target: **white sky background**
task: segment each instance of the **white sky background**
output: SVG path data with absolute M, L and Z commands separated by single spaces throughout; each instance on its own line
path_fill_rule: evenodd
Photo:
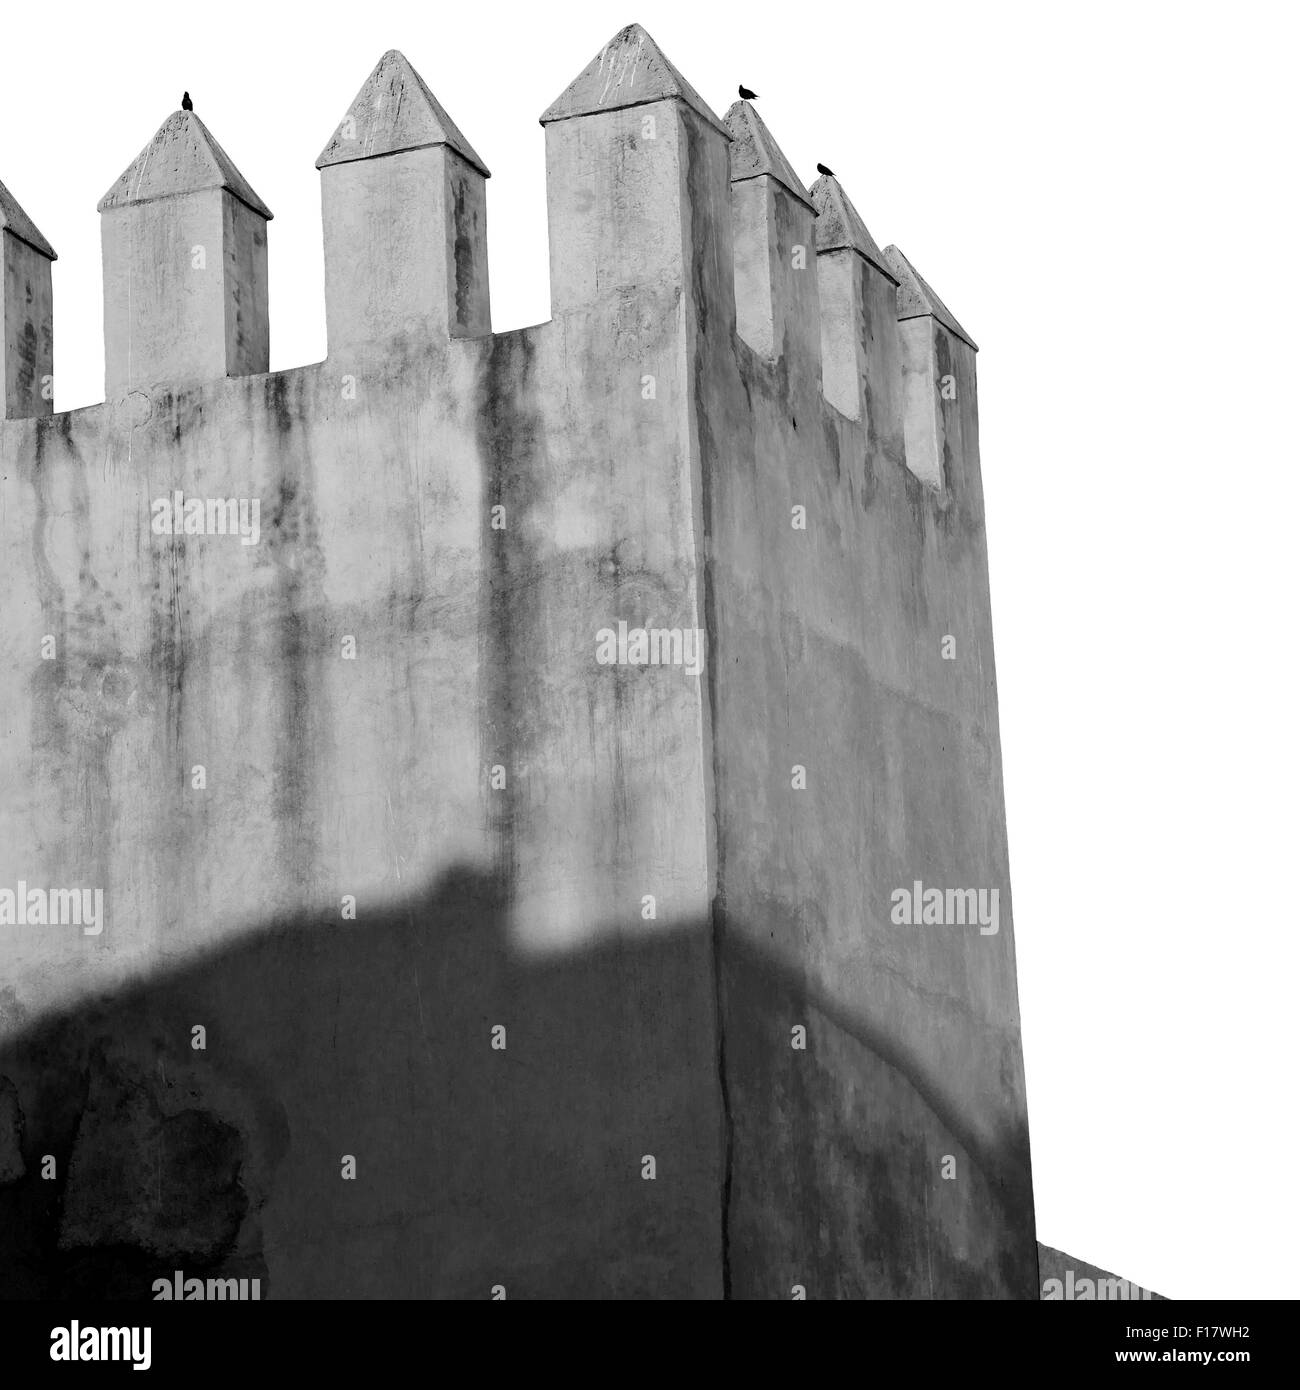
M 880 245 L 897 242 L 980 344 L 980 419 L 1039 1239 L 1174 1297 L 1296 1297 L 1297 992 L 1295 583 L 1297 308 L 1295 5 L 945 3 L 860 5 L 561 4 L 125 3 L 55 4 L 4 57 L 0 176 L 56 248 L 56 409 L 103 399 L 98 200 L 189 89 L 198 112 L 276 215 L 269 234 L 273 369 L 325 356 L 317 156 L 376 60 L 390 46 L 404 51 L 494 173 L 488 186 L 493 324 L 500 331 L 549 318 L 542 111 L 622 24 L 639 20 L 719 115 L 742 80 L 759 92 L 762 117 L 807 183 L 818 159 L 834 168 Z

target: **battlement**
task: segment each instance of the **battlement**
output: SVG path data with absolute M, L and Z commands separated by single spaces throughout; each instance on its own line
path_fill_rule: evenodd
M 891 438 L 900 432 L 895 401 L 908 400 L 907 448 L 898 455 L 924 482 L 942 487 L 941 451 L 926 397 L 938 380 L 932 353 L 919 339 L 933 324 L 954 343 L 975 344 L 910 266 L 904 283 L 836 178 L 821 177 L 809 193 L 751 103 L 736 102 L 721 120 L 639 25 L 629 25 L 607 44 L 540 118 L 546 130 L 553 318 L 599 306 L 653 298 L 664 289 L 699 294 L 698 265 L 732 263 L 735 278 L 718 277 L 699 312 L 734 325 L 741 341 L 795 378 L 820 380 L 826 401 L 846 417 Z M 335 370 L 397 349 L 491 335 L 484 162 L 404 55 L 392 49 L 378 61 L 315 162 L 321 174 L 328 360 Z M 97 205 L 102 219 L 106 399 L 267 372 L 272 321 L 267 291 L 268 208 L 196 113 L 173 112 Z M 54 414 L 51 249 L 19 204 L 0 186 L 0 248 L 4 257 L 3 420 Z M 888 324 L 891 292 L 900 326 Z M 887 403 L 874 421 L 867 401 Z

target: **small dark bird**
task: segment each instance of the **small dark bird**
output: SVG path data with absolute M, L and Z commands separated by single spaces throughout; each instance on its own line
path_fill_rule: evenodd
M 752 100 L 757 99 L 758 94 L 742 84 L 738 88 L 738 93 L 741 99 L 748 100 Z
M 184 91 L 181 106 L 183 111 L 193 111 L 193 104 L 188 91 Z
M 816 166 L 817 172 L 822 175 L 834 177 L 834 171 L 822 163 L 818 162 Z

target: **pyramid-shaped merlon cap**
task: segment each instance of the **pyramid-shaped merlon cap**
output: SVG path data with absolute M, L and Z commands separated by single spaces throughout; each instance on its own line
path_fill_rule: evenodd
M 391 49 L 383 55 L 359 91 L 342 122 L 314 165 L 318 168 L 444 144 L 486 177 L 490 177 L 488 169 L 403 53 Z
M 858 252 L 891 280 L 897 283 L 898 277 L 877 245 L 862 219 L 834 176 L 823 175 L 812 185 L 811 196 L 818 215 L 815 226 L 817 252 L 822 253 L 840 249 L 850 249 Z
M 973 349 L 978 350 L 977 344 L 961 326 L 930 286 L 896 246 L 891 245 L 885 249 L 885 256 L 894 270 L 899 286 L 897 293 L 898 317 L 900 321 L 923 316 L 932 316 Z
M 812 210 L 817 211 L 810 194 L 801 182 L 755 109 L 748 101 L 738 100 L 727 112 L 725 122 L 732 136 L 730 151 L 731 182 L 735 183 L 765 175 L 771 177 Z
M 730 131 L 666 57 L 656 43 L 638 23 L 625 27 L 605 46 L 539 119 L 543 125 L 571 118 L 677 98 L 730 139 Z
M 178 110 L 168 117 L 153 138 L 98 203 L 99 212 L 212 188 L 224 188 L 257 214 L 270 221 L 272 214 L 200 119 L 191 111 Z
M 52 261 L 58 258 L 54 250 L 4 184 L 0 182 L 0 230 L 7 231 Z

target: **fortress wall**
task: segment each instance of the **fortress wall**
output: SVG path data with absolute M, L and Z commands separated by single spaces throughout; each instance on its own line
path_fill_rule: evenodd
M 622 345 L 578 313 L 539 330 L 355 365 L 355 400 L 345 400 L 336 364 L 150 394 L 144 423 L 106 407 L 24 424 L 4 493 L 5 554 L 36 560 L 11 574 L 4 669 L 13 672 L 4 782 L 25 795 L 4 805 L 4 882 L 102 885 L 108 924 L 97 938 L 62 927 L 6 927 L 7 1023 L 11 1036 L 110 990 L 144 991 L 165 1020 L 74 1024 L 78 1053 L 105 1029 L 129 1065 L 185 1063 L 191 1021 L 207 1024 L 214 1067 L 279 1112 L 287 1143 L 265 1178 L 263 1251 L 271 1288 L 281 1295 L 351 1289 L 377 1225 L 432 1204 L 441 1182 L 510 1194 L 496 1247 L 471 1223 L 437 1232 L 467 1269 L 428 1276 L 427 1292 L 477 1292 L 503 1277 L 522 1294 L 529 1267 L 518 1246 L 536 1226 L 537 1293 L 555 1293 L 554 1255 L 581 1242 L 579 1211 L 590 1217 L 591 1266 L 573 1271 L 578 1292 L 604 1289 L 628 1247 L 624 1291 L 644 1290 L 628 1222 L 649 1221 L 674 1235 L 644 1257 L 682 1289 L 715 1289 L 715 1223 L 698 1224 L 699 1184 L 717 1194 L 715 1081 L 697 684 L 676 672 L 594 667 L 596 631 L 621 616 L 691 622 L 691 560 L 672 541 L 691 532 L 658 513 L 682 454 L 661 433 L 673 402 L 622 437 L 574 384 L 662 357 L 671 389 L 677 318 L 648 345 L 634 323 Z M 262 539 L 153 536 L 148 503 L 178 487 L 195 496 L 262 498 Z M 320 1265 L 311 1222 L 337 1198 L 339 1155 L 349 1152 L 386 1181 L 363 1183 L 358 1245 Z M 669 1167 L 666 1197 L 638 1215 L 586 1201 L 586 1191 L 620 1183 L 639 1196 L 642 1153 Z M 453 1128 L 464 1158 L 440 1150 L 424 1165 L 410 1127 L 446 1128 L 449 1093 L 475 1093 Z M 639 493 L 618 474 L 649 465 L 664 455 L 666 485 Z M 412 1292 L 410 1263 L 395 1260 L 375 1292 Z M 381 1072 L 416 1067 L 397 1104 L 362 1059 Z M 647 1045 L 646 1011 L 661 1012 L 674 1059 Z M 271 942 L 276 966 L 250 978 L 241 956 Z M 494 1022 L 510 1029 L 505 1058 L 488 1050 Z M 494 541 L 487 510 L 500 500 L 508 526 Z M 38 1112 L 28 1115 L 30 1142 L 49 1152 Z M 370 932 L 419 940 L 369 949 Z M 39 659 L 44 632 L 56 635 L 58 660 Z M 356 895 L 357 921 L 340 920 L 342 894 Z M 656 920 L 641 921 L 644 893 L 656 895 Z M 505 767 L 507 788 L 491 790 L 490 767 Z M 194 764 L 207 768 L 206 790 L 189 786 Z M 497 1134 L 483 1112 L 519 1123 Z M 305 970 L 311 997 L 285 984 Z M 553 1098 L 545 1115 L 520 1092 Z M 543 1148 L 536 1173 L 518 1154 Z M 634 1085 L 622 1107 L 610 1090 Z
M 137 1296 L 171 1270 L 263 1278 L 264 1296 L 756 1296 L 1035 1296 L 1034 1253 L 976 428 L 973 344 L 909 266 L 878 249 L 835 180 L 804 189 L 750 106 L 718 119 L 635 25 L 601 52 L 545 114 L 553 315 L 547 325 L 491 334 L 482 161 L 400 53 L 382 58 L 321 155 L 329 358 L 288 372 L 247 372 L 266 341 L 265 206 L 193 113 L 175 113 L 105 198 L 107 402 L 63 415 L 27 396 L 0 430 L 0 553 L 3 563 L 0 885 L 103 886 L 105 928 L 1 925 L 0 1064 L 22 1107 L 22 1175 L 0 1189 L 0 1292 Z M 891 924 L 889 893 L 913 880 L 1002 890 L 1001 930 Z M 259 500 L 260 537 L 155 534 L 152 504 L 178 489 L 188 497 Z M 597 660 L 602 629 L 706 630 L 704 670 Z M 196 269 L 190 227 L 201 212 L 224 249 Z M 118 293 L 169 245 L 153 297 Z M 9 200 L 3 247 L 40 237 Z
M 728 341 L 726 284 L 701 336 L 706 379 L 697 408 L 706 448 L 719 849 L 719 928 L 724 969 L 724 1041 L 732 1133 L 729 1274 L 737 1296 L 783 1297 L 798 1283 L 813 1297 L 1034 1297 L 1034 1237 L 978 449 L 974 349 L 931 315 L 898 323 L 890 266 L 870 241 L 823 235 L 812 283 L 777 287 L 771 317 L 785 329 L 768 354 Z M 977 927 L 894 925 L 890 892 L 919 880 L 938 887 L 998 887 L 1002 909 L 998 934 L 980 935 Z M 769 177 L 768 263 L 786 268 L 813 228 L 797 194 Z M 903 334 L 923 329 L 933 357 L 914 356 L 937 422 L 928 440 L 909 427 Z M 844 216 L 842 190 L 825 178 L 814 190 L 819 228 Z M 794 1026 L 808 1028 L 807 1051 L 791 1047 Z M 757 181 L 738 146 L 743 189 Z M 941 659 L 944 635 L 956 637 L 956 660 Z M 940 401 L 940 379 L 949 374 L 956 399 Z M 792 788 L 795 765 L 806 768 L 807 790 Z M 956 1178 L 941 1178 L 944 1155 L 956 1158 Z M 793 507 L 806 507 L 806 531 L 793 527 Z

